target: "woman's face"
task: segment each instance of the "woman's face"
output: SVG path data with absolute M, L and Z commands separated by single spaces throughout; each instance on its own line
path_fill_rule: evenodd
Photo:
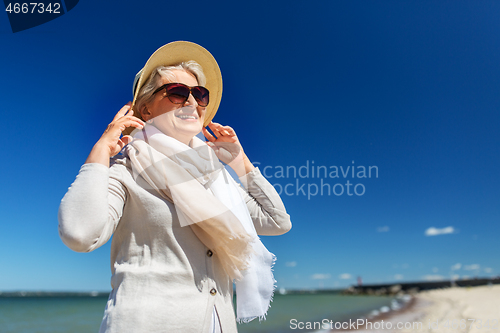
M 156 93 L 153 101 L 147 105 L 142 114 L 144 120 L 153 119 L 153 125 L 165 134 L 174 138 L 181 142 L 188 144 L 192 138 L 202 130 L 206 111 L 206 107 L 199 106 L 193 96 L 190 94 L 188 100 L 183 104 L 173 104 L 166 95 L 165 89 L 163 89 Z M 172 82 L 184 84 L 191 87 L 198 85 L 196 77 L 190 73 L 183 70 L 174 70 L 172 71 L 176 78 L 174 82 L 162 77 L 159 86 Z

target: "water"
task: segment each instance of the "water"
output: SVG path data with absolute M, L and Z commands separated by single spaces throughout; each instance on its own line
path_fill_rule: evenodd
M 391 306 L 392 297 L 358 296 L 348 296 L 336 294 L 316 294 L 282 295 L 275 295 L 268 313 L 266 321 L 259 322 L 257 319 L 249 323 L 237 325 L 240 333 L 258 332 L 263 333 L 302 332 L 310 332 L 310 330 L 291 329 L 290 322 L 292 319 L 296 319 L 296 323 L 300 322 L 315 321 L 320 322 L 324 319 L 332 320 L 333 322 L 347 320 L 350 318 L 359 318 L 371 312 L 384 306 Z
M 98 332 L 108 296 L 82 296 L 80 297 L 0 297 L 0 332 L 5 333 L 53 333 L 62 332 L 81 333 Z M 392 297 L 358 296 L 344 296 L 336 294 L 318 294 L 284 295 L 277 294 L 268 313 L 267 320 L 259 323 L 257 319 L 250 323 L 237 325 L 240 333 L 247 333 L 251 332 L 260 333 L 303 332 L 308 330 L 290 329 L 290 320 L 296 318 L 297 322 L 318 321 L 325 319 L 336 321 L 359 317 L 383 306 L 390 306 Z
M 98 332 L 103 315 L 105 306 L 107 301 L 107 297 L 92 297 L 10 297 L 0 298 L 0 332 L 5 333 L 57 333 L 62 332 L 81 333 Z

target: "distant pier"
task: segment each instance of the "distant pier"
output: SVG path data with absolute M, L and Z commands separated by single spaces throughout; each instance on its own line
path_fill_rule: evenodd
M 458 287 L 469 287 L 493 284 L 500 284 L 500 277 L 496 277 L 494 278 L 481 278 L 473 279 L 432 281 L 410 282 L 395 283 L 353 286 L 343 291 L 343 294 L 350 295 L 386 295 L 409 294 L 413 294 L 423 290 L 428 290 L 441 288 Z

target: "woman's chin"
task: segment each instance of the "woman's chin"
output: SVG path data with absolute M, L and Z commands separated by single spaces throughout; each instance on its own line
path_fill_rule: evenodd
M 187 122 L 176 122 L 176 125 L 174 130 L 169 132 L 173 134 L 172 136 L 177 139 L 177 137 L 181 138 L 185 138 L 189 137 L 190 139 L 200 133 L 202 129 L 202 126 L 198 121 L 194 122 L 189 122 L 185 121 Z

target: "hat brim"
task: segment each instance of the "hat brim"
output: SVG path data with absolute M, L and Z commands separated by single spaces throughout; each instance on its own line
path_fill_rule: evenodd
M 220 104 L 222 93 L 222 78 L 220 69 L 214 57 L 206 49 L 199 45 L 191 42 L 183 41 L 176 41 L 165 45 L 156 50 L 147 61 L 137 82 L 132 105 L 132 109 L 136 117 L 141 118 L 139 110 L 136 110 L 135 105 L 139 91 L 146 82 L 155 68 L 162 66 L 169 66 L 176 65 L 182 62 L 186 62 L 192 60 L 196 61 L 202 68 L 206 78 L 206 83 L 205 87 L 210 91 L 210 101 L 207 107 L 203 126 L 207 126 L 212 120 L 215 115 Z M 130 127 L 123 131 L 124 135 L 130 134 L 134 128 Z

